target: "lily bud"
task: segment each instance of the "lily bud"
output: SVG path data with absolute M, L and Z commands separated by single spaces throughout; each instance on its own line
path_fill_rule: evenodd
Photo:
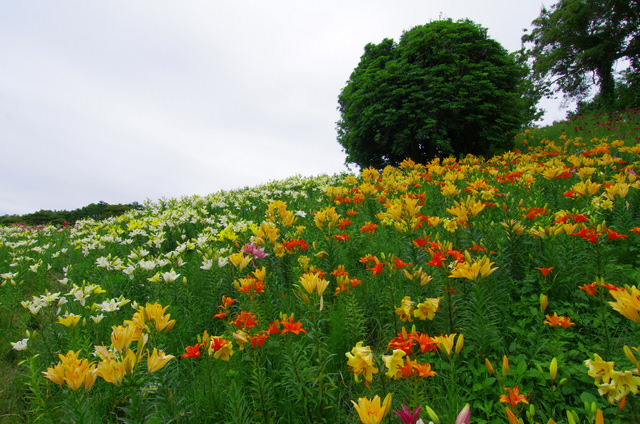
M 458 356 L 463 347 L 464 341 L 464 339 L 463 334 L 460 334 L 458 337 L 455 348 L 455 354 Z
M 466 404 L 460 412 L 456 419 L 455 424 L 468 424 L 470 419 L 470 405 Z
M 555 357 L 551 360 L 550 369 L 549 367 L 550 373 L 550 378 L 553 382 L 554 381 L 557 375 L 558 366 L 556 357 Z
M 533 422 L 534 421 L 535 413 L 535 408 L 533 404 L 531 404 L 529 405 L 529 409 L 526 413 L 529 422 Z
M 597 409 L 596 416 L 595 424 L 604 424 L 604 419 L 603 414 L 601 409 Z
M 493 367 L 491 363 L 488 358 L 485 358 L 485 364 L 488 370 L 491 374 L 495 376 L 495 372 Z
M 546 295 L 542 294 L 540 296 L 540 308 L 542 312 L 545 312 L 547 308 L 548 304 L 548 299 Z
M 390 393 L 388 393 L 385 397 L 382 404 L 383 412 L 382 416 L 384 417 L 385 416 L 388 414 L 391 407 L 392 398 L 392 394 Z
M 624 351 L 625 355 L 627 358 L 631 363 L 633 365 L 637 367 L 638 365 L 638 361 L 630 348 L 626 345 L 624 347 Z
M 435 424 L 441 424 L 439 418 L 433 409 L 428 406 L 425 405 L 425 409 L 429 417 L 433 422 Z
M 513 412 L 507 407 L 505 407 L 505 412 L 507 416 L 510 423 L 513 424 L 519 424 L 519 422 L 517 418 Z
M 623 396 L 619 402 L 618 405 L 619 410 L 625 409 L 624 408 L 626 404 L 626 396 Z
M 504 355 L 503 358 L 502 369 L 502 373 L 503 377 L 506 376 L 509 370 L 509 364 L 508 359 L 506 355 Z

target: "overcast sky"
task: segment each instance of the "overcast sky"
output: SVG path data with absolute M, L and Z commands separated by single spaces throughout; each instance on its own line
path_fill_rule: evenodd
M 510 51 L 519 50 L 521 34 L 539 14 L 543 3 L 539 0 L 326 0 L 313 2 L 301 0 L 220 1 L 106 0 L 98 1 L 0 0 L 0 214 L 28 213 L 42 209 L 70 210 L 101 201 L 113 204 L 210 193 L 258 184 L 295 175 L 332 174 L 346 170 L 343 150 L 336 140 L 337 98 L 368 43 L 378 43 L 387 37 L 398 41 L 403 31 L 439 18 L 470 19 L 488 29 L 488 34 Z M 544 121 L 560 120 L 567 112 L 552 104 Z

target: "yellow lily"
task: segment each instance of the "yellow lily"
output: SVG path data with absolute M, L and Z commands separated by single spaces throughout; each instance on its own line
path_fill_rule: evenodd
M 357 405 L 353 400 L 352 402 L 356 409 L 363 424 L 379 424 L 388 413 L 391 406 L 392 394 L 388 393 L 381 405 L 379 396 L 377 395 L 371 400 L 365 397 L 359 398 Z
M 172 355 L 166 355 L 164 351 L 159 351 L 155 347 L 150 355 L 147 349 L 147 359 L 148 369 L 149 375 L 163 368 L 169 360 L 173 359 L 175 357 Z
M 483 278 L 489 275 L 495 271 L 498 267 L 490 268 L 495 262 L 490 262 L 489 258 L 485 256 L 479 259 L 472 259 L 467 251 L 465 251 L 466 262 L 459 262 L 449 276 L 449 278 L 463 278 L 474 281 L 481 277 Z

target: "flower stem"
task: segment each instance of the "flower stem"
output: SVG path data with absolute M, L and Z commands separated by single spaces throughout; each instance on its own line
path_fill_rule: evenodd
M 294 353 L 292 347 L 291 337 L 286 337 L 286 341 L 287 351 L 291 360 L 296 381 L 300 390 L 302 394 L 303 402 L 304 409 L 307 415 L 309 422 L 312 423 L 313 419 L 308 407 L 308 396 L 305 384 L 302 380 L 298 367 L 298 364 Z

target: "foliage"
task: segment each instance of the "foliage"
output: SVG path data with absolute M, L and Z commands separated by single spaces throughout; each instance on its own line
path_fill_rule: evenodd
M 539 17 L 532 22 L 533 30 L 522 37 L 523 44 L 528 45 L 526 52 L 532 62 L 532 77 L 548 96 L 554 95 L 554 88 L 559 88 L 568 98 L 582 100 L 591 95 L 591 88 L 595 80 L 599 86 L 598 101 L 599 107 L 606 110 L 638 106 L 626 104 L 616 105 L 616 84 L 613 66 L 621 60 L 629 60 L 633 71 L 637 74 L 640 55 L 640 42 L 638 28 L 640 28 L 640 2 L 625 0 L 560 0 L 548 9 L 543 8 Z
M 0 365 L 0 422 L 295 423 L 422 422 L 463 423 L 541 423 L 604 422 L 616 424 L 639 421 L 638 370 L 640 320 L 637 316 L 640 278 L 640 201 L 638 112 L 559 124 L 559 129 L 534 130 L 518 137 L 518 149 L 486 160 L 471 155 L 419 164 L 408 160 L 382 171 L 367 168 L 358 175 L 296 177 L 254 188 L 145 203 L 142 208 L 103 220 L 84 219 L 71 226 L 7 226 L 0 228 Z
M 575 116 L 586 115 L 597 113 L 601 114 L 611 110 L 621 111 L 640 108 L 640 68 L 635 69 L 629 68 L 621 73 L 622 78 L 616 80 L 615 93 L 615 97 L 612 103 L 605 101 L 605 98 L 599 93 L 593 99 L 578 101 L 576 111 L 568 113 L 567 117 L 570 118 Z
M 31 226 L 36 225 L 45 225 L 49 224 L 60 225 L 66 223 L 72 226 L 76 221 L 89 218 L 99 220 L 119 216 L 132 209 L 139 209 L 141 206 L 136 202 L 129 204 L 119 204 L 111 205 L 101 200 L 98 204 L 92 203 L 81 208 L 70 211 L 63 210 L 61 211 L 41 210 L 36 212 L 23 215 L 10 215 L 0 216 L 0 225 L 7 225 L 22 224 Z
M 488 37 L 484 28 L 469 21 L 442 20 L 415 27 L 403 33 L 398 43 L 386 38 L 379 44 L 368 44 L 360 61 L 339 96 L 339 109 L 342 117 L 338 123 L 338 140 L 347 154 L 346 162 L 358 164 L 361 168 L 373 167 L 380 169 L 387 165 L 397 165 L 407 157 L 419 163 L 425 163 L 437 156 L 472 154 L 487 155 L 509 149 L 513 134 L 533 118 L 533 99 L 524 96 L 524 78 L 526 71 L 500 44 Z

